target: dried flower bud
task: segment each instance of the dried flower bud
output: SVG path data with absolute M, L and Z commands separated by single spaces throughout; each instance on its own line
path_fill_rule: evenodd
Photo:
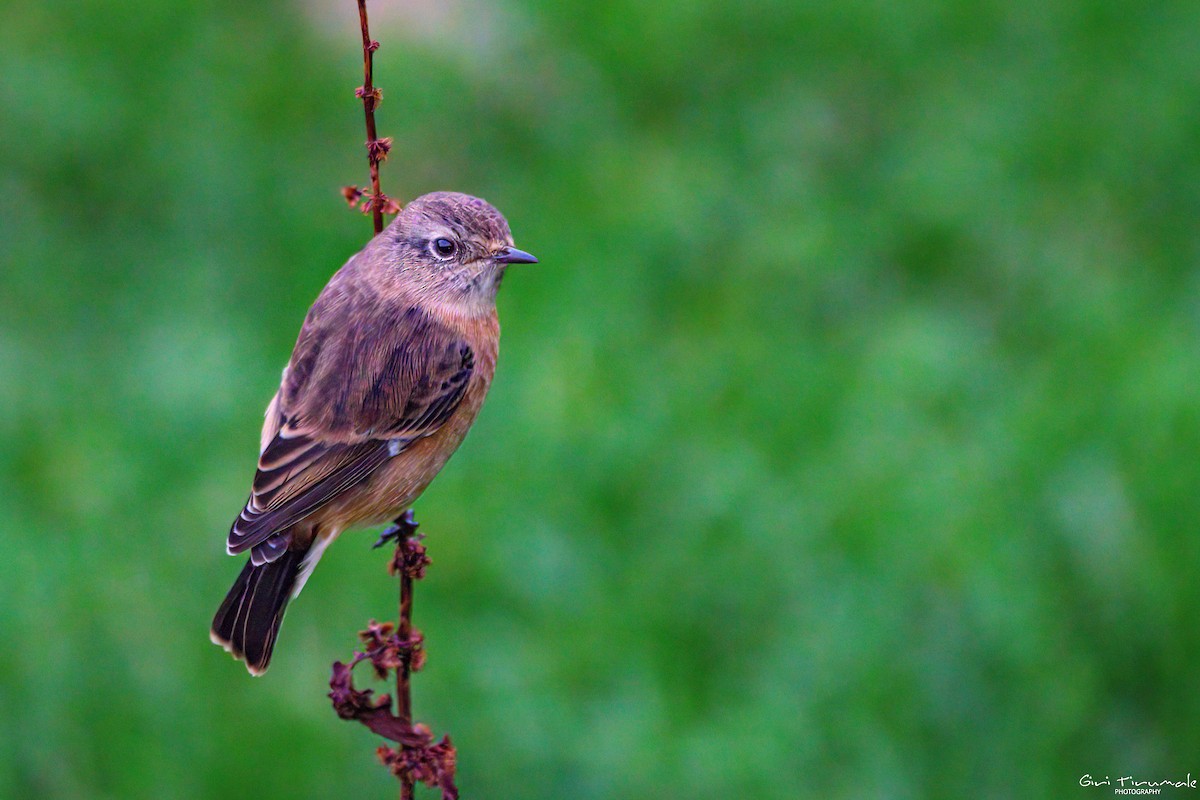
M 382 214 L 397 214 L 401 209 L 400 203 L 382 192 L 377 196 L 366 193 L 360 208 L 363 214 L 367 214 L 372 212 L 377 202 L 379 206 Z
M 413 633 L 409 641 L 409 651 L 410 667 L 411 671 L 416 672 L 421 670 L 425 664 L 426 658 L 426 653 L 423 647 L 423 634 L 414 629 Z
M 378 87 L 373 87 L 369 92 L 362 86 L 356 88 L 355 92 L 355 96 L 363 100 L 367 110 L 373 110 L 378 108 L 381 103 L 383 95 L 382 89 Z
M 388 154 L 391 148 L 393 140 L 390 136 L 386 138 L 370 140 L 366 142 L 369 158 L 376 163 L 381 163 L 386 160 Z
M 399 213 L 401 209 L 400 203 L 393 198 L 382 193 L 379 196 L 382 214 L 394 215 Z
M 431 559 L 427 556 L 425 547 L 420 541 L 422 537 L 419 533 L 404 539 L 398 548 L 389 567 L 389 572 L 394 575 L 402 572 L 413 580 L 419 580 L 424 577 L 426 569 L 431 563 Z
M 379 623 L 372 618 L 365 630 L 359 631 L 358 636 L 368 650 L 380 647 L 392 633 L 396 626 L 390 622 Z
M 380 746 L 376 752 L 378 758 L 396 777 L 424 783 L 432 788 L 441 788 L 443 800 L 457 800 L 458 792 L 454 779 L 456 768 L 456 751 L 449 737 L 445 736 L 439 743 L 420 746 L 403 746 L 399 748 Z M 414 729 L 428 736 L 428 729 L 418 724 Z
M 342 187 L 341 192 L 347 203 L 353 209 L 365 192 L 357 186 L 351 185 Z

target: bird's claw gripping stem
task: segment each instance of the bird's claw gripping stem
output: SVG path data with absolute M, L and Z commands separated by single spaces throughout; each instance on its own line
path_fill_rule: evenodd
M 373 549 L 377 549 L 391 542 L 398 542 L 400 538 L 415 535 L 419 524 L 415 521 L 412 509 L 408 509 L 380 534 L 379 539 L 372 545 Z

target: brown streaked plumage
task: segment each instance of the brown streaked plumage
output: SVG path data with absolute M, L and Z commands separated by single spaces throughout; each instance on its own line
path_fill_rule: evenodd
M 531 254 L 515 249 L 506 219 L 483 199 L 440 191 L 412 201 L 389 226 L 335 274 L 310 309 L 276 395 L 267 408 L 257 472 L 249 499 L 233 525 L 226 544 L 230 555 L 250 551 L 250 558 L 214 618 L 210 637 L 259 675 L 267 669 L 287 602 L 298 594 L 326 547 L 345 529 L 382 523 L 397 517 L 418 497 L 461 443 L 483 403 L 495 370 L 499 332 L 494 298 L 508 263 L 536 263 Z

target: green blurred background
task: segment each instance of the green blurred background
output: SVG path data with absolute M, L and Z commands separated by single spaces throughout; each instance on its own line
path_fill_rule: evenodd
M 416 715 L 457 742 L 464 798 L 824 798 L 1101 797 L 1112 791 L 1078 786 L 1084 773 L 1157 779 L 1200 773 L 1200 536 L 1200 270 L 1200 4 L 1188 2 L 736 2 L 374 2 L 381 133 L 397 139 L 383 187 L 404 200 L 434 189 L 464 190 L 494 201 L 541 266 L 511 271 L 500 298 L 504 351 L 490 399 L 466 444 L 416 508 L 435 564 L 417 592 L 416 619 L 428 637 L 429 665 L 415 680 Z M 395 616 L 395 590 L 369 532 L 342 539 L 291 610 L 271 672 L 257 681 L 207 641 L 208 620 L 239 568 L 222 544 L 251 480 L 261 418 L 309 302 L 369 233 L 369 219 L 345 210 L 338 187 L 366 181 L 355 2 L 5 2 L 0 38 L 0 798 L 392 797 L 367 730 L 336 719 L 326 698 L 329 663 L 349 655 L 367 618 Z

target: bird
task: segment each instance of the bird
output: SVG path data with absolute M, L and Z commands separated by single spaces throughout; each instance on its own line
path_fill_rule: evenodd
M 433 192 L 409 202 L 394 220 L 332 276 L 306 315 L 277 392 L 266 408 L 256 472 L 248 500 L 232 525 L 225 543 L 230 556 L 250 552 L 247 562 L 213 618 L 210 637 L 257 676 L 267 671 L 287 604 L 299 594 L 328 546 L 348 529 L 378 525 L 398 517 L 423 492 L 459 446 L 479 412 L 493 378 L 498 355 L 499 325 L 495 298 L 508 265 L 537 263 L 535 256 L 516 248 L 506 218 L 486 200 L 455 192 Z

